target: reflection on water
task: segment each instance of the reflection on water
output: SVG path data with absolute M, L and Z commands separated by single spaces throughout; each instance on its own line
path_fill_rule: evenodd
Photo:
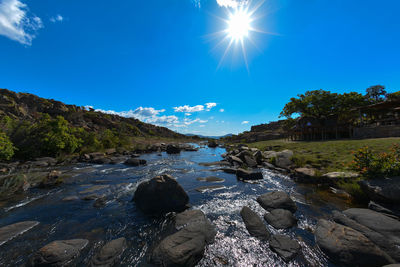
M 315 245 L 312 232 L 318 219 L 329 215 L 333 209 L 345 209 L 349 204 L 330 195 L 326 200 L 315 195 L 315 188 L 296 185 L 286 176 L 263 170 L 264 178 L 261 182 L 251 184 L 238 181 L 234 175 L 214 171 L 212 167 L 201 166 L 197 163 L 221 160 L 220 155 L 226 151 L 219 148 L 215 149 L 203 148 L 196 152 L 183 152 L 179 155 L 168 155 L 163 153 L 161 157 L 156 154 L 142 155 L 148 161 L 148 165 L 139 167 L 127 167 L 123 165 L 79 165 L 66 169 L 72 176 L 62 187 L 48 191 L 35 189 L 26 198 L 3 203 L 0 209 L 0 227 L 20 221 L 35 220 L 41 222 L 38 226 L 2 246 L 0 252 L 0 266 L 23 265 L 40 248 L 52 241 L 57 240 L 77 238 L 85 238 L 90 241 L 89 246 L 82 252 L 78 262 L 86 266 L 92 257 L 106 241 L 125 236 L 128 242 L 128 248 L 122 256 L 122 266 L 146 266 L 148 254 L 157 242 L 172 231 L 170 215 L 163 218 L 148 218 L 138 211 L 131 200 L 138 184 L 145 180 L 161 174 L 172 174 L 188 193 L 193 208 L 202 210 L 210 219 L 218 231 L 215 242 L 207 247 L 204 257 L 198 266 L 286 266 L 286 264 L 268 248 L 268 244 L 249 236 L 239 213 L 242 206 L 247 205 L 261 216 L 265 213 L 254 199 L 261 194 L 274 190 L 282 190 L 290 193 L 297 203 L 299 209 L 295 214 L 299 220 L 298 227 L 287 230 L 279 230 L 269 227 L 270 232 L 287 234 L 298 240 L 302 246 L 302 255 L 287 266 L 332 266 Z M 195 188 L 216 184 L 197 180 L 198 177 L 216 176 L 225 180 L 217 184 L 225 186 L 216 190 L 207 190 L 200 192 Z M 94 200 L 80 200 L 88 194 L 96 194 L 106 199 L 106 206 L 98 208 L 93 206 Z M 68 202 L 62 199 L 75 196 L 79 198 Z

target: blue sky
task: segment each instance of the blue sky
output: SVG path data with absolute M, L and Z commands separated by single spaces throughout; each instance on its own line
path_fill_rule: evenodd
M 307 90 L 322 89 L 338 92 L 352 91 L 363 92 L 371 85 L 384 84 L 390 92 L 400 90 L 400 21 L 398 17 L 400 1 L 396 0 L 303 0 L 266 0 L 252 16 L 251 27 L 270 34 L 251 31 L 243 40 L 246 51 L 247 65 L 240 45 L 234 43 L 223 58 L 230 39 L 225 40 L 229 12 L 235 13 L 235 7 L 244 6 L 253 10 L 260 2 L 255 0 L 251 3 L 238 0 L 149 0 L 143 1 L 121 0 L 112 1 L 92 0 L 77 1 L 63 0 L 0 0 L 0 88 L 31 93 L 69 103 L 134 117 L 182 132 L 210 135 L 221 135 L 246 131 L 253 125 L 276 120 L 285 103 L 292 97 Z

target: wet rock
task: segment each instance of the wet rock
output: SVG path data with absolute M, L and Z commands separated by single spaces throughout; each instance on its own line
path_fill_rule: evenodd
M 107 164 L 111 163 L 111 160 L 109 158 L 102 156 L 101 157 L 97 157 L 90 160 L 89 162 L 93 164 Z
M 181 151 L 180 147 L 176 145 L 172 144 L 168 144 L 170 145 L 167 145 L 166 152 L 169 154 L 179 154 Z
M 324 174 L 323 177 L 326 177 L 331 179 L 342 178 L 356 178 L 360 175 L 358 173 L 350 172 L 331 172 Z
M 124 156 L 117 156 L 119 157 L 114 157 L 110 158 L 110 164 L 119 164 L 126 161 L 126 157 Z
M 78 256 L 81 250 L 85 248 L 88 244 L 88 240 L 84 239 L 71 239 L 73 240 L 68 240 L 54 241 L 43 247 L 35 254 L 32 260 L 32 266 L 64 266 L 71 263 L 69 262 Z
M 365 226 L 360 224 L 353 220 L 348 217 L 342 213 L 337 211 L 333 211 L 333 217 L 334 221 L 341 224 L 351 228 L 361 233 L 373 242 L 394 259 L 394 260 L 399 261 L 400 259 L 400 247 L 398 246 L 389 239 L 380 233 L 376 232 Z
M 318 221 L 315 233 L 316 241 L 321 250 L 333 261 L 346 266 L 380 266 L 391 263 L 394 263 L 392 259 L 369 239 L 359 232 L 351 228 L 322 219 Z
M 283 150 L 285 151 L 277 152 L 276 151 L 275 158 L 275 165 L 281 168 L 288 169 L 293 165 L 292 159 L 293 155 L 293 152 L 290 150 Z
M 77 196 L 69 196 L 64 198 L 63 197 L 62 201 L 72 201 L 79 200 L 79 197 Z
M 390 210 L 372 201 L 370 201 L 368 205 L 368 208 L 377 212 L 384 213 L 386 215 L 390 216 L 390 217 L 398 219 L 398 217 Z
M 5 226 L 0 228 L 0 246 L 19 235 L 20 235 L 31 229 L 39 224 L 39 222 L 35 221 L 23 221 L 25 222 L 20 222 Z
M 214 148 L 218 147 L 218 143 L 214 140 L 210 140 L 208 143 L 208 147 L 210 148 Z
M 395 178 L 367 180 L 363 180 L 359 182 L 361 188 L 368 196 L 371 200 L 384 203 L 393 204 L 400 204 L 400 178 L 395 177 Z
M 133 199 L 139 209 L 148 214 L 157 214 L 169 212 L 173 211 L 178 212 L 184 211 L 187 207 L 188 202 L 189 198 L 184 190 L 171 175 L 162 175 L 153 178 L 149 181 L 143 182 L 139 185 L 134 195 Z
M 177 226 L 184 226 L 181 230 L 163 239 L 160 243 L 154 250 L 151 256 L 151 262 L 161 266 L 195 266 L 201 259 L 203 257 L 205 246 L 213 242 L 215 237 L 216 232 L 214 227 L 207 219 L 204 214 L 200 214 L 201 211 L 187 211 L 182 215 L 177 214 Z
M 106 204 L 106 198 L 104 197 L 100 197 L 102 198 L 97 198 L 95 202 L 93 203 L 93 207 L 98 208 L 104 207 Z
M 268 211 L 272 211 L 274 209 L 285 209 L 291 211 L 292 213 L 296 212 L 297 208 L 295 203 L 286 192 L 280 191 L 274 191 L 262 195 L 257 198 L 257 202 L 265 209 Z
M 258 150 L 254 152 L 253 156 L 257 163 L 257 164 L 261 165 L 264 159 L 262 152 L 259 150 Z
M 211 177 L 203 177 L 205 178 L 201 177 L 197 178 L 196 180 L 200 181 L 211 182 L 222 182 L 226 181 L 222 178 L 217 177 L 213 176 L 209 176 Z
M 290 228 L 297 224 L 297 220 L 290 211 L 282 209 L 275 209 L 271 211 L 271 212 L 264 215 L 264 219 L 271 225 L 275 228 L 278 229 L 285 229 Z
M 270 234 L 258 214 L 256 213 L 248 207 L 244 206 L 241 211 L 240 214 L 250 235 L 254 236 L 262 240 L 268 240 L 270 236 Z
M 53 170 L 46 175 L 39 184 L 39 187 L 42 188 L 49 188 L 54 187 L 62 183 L 63 181 L 61 178 L 62 173 L 60 171 L 54 170 Z
M 101 249 L 97 255 L 92 259 L 91 264 L 92 267 L 110 267 L 115 266 L 118 262 L 119 258 L 126 248 L 126 239 L 122 237 L 111 241 L 105 244 Z
M 263 179 L 263 177 L 262 172 L 250 171 L 243 169 L 239 168 L 241 169 L 237 169 L 236 174 L 236 175 L 239 179 L 246 180 L 259 180 Z
M 244 161 L 248 167 L 249 166 L 250 168 L 254 168 L 257 167 L 257 162 L 252 156 L 246 155 L 244 157 Z
M 284 261 L 288 262 L 294 258 L 298 255 L 301 249 L 301 247 L 297 241 L 292 239 L 291 237 L 284 235 L 273 235 L 270 240 L 269 243 L 270 248 L 280 256 Z
M 234 156 L 230 156 L 226 158 L 228 159 L 227 160 L 233 164 L 233 165 L 237 165 L 240 166 L 244 164 L 244 162 L 238 157 Z
M 177 214 L 175 218 L 175 226 L 178 230 L 179 229 L 190 223 L 201 221 L 203 222 L 207 220 L 207 219 L 204 213 L 200 210 L 187 210 L 185 211 Z
M 195 190 L 202 193 L 209 191 L 213 191 L 221 189 L 223 189 L 226 187 L 222 185 L 211 185 L 209 186 L 205 186 L 197 187 Z
M 125 165 L 132 166 L 137 166 L 144 165 L 148 162 L 147 161 L 143 159 L 133 158 L 129 158 L 131 159 L 127 159 L 124 163 Z
M 80 199 L 87 201 L 96 200 L 103 197 L 102 195 L 95 194 L 92 194 L 84 196 Z
M 238 169 L 232 168 L 221 168 L 222 171 L 229 174 L 236 174 L 237 170 Z
M 223 161 L 207 162 L 199 163 L 199 165 L 204 166 L 230 166 L 230 163 L 226 161 L 221 160 Z

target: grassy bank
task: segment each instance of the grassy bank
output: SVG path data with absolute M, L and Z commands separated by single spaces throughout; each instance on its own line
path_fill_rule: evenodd
M 333 171 L 346 171 L 350 170 L 350 164 L 353 159 L 352 152 L 361 148 L 367 146 L 375 153 L 383 152 L 387 152 L 394 143 L 400 144 L 400 138 L 380 138 L 378 139 L 348 140 L 320 141 L 309 141 L 311 142 L 301 141 L 273 140 L 251 143 L 248 144 L 249 147 L 255 147 L 261 150 L 273 150 L 280 151 L 285 149 L 289 149 L 293 151 L 294 155 L 293 159 L 298 167 L 302 167 L 308 165 L 321 171 L 321 173 L 325 173 Z

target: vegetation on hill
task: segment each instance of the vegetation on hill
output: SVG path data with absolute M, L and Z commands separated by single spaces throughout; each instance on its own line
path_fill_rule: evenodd
M 126 118 L 115 115 L 105 114 L 73 105 L 67 105 L 58 101 L 41 98 L 32 94 L 22 93 L 17 93 L 4 89 L 0 89 L 0 160 L 21 159 L 28 159 L 47 156 L 58 156 L 81 152 L 96 151 L 111 148 L 131 148 L 137 140 L 156 138 L 164 138 L 173 139 L 186 137 L 164 127 L 160 127 L 145 123 L 133 118 Z

